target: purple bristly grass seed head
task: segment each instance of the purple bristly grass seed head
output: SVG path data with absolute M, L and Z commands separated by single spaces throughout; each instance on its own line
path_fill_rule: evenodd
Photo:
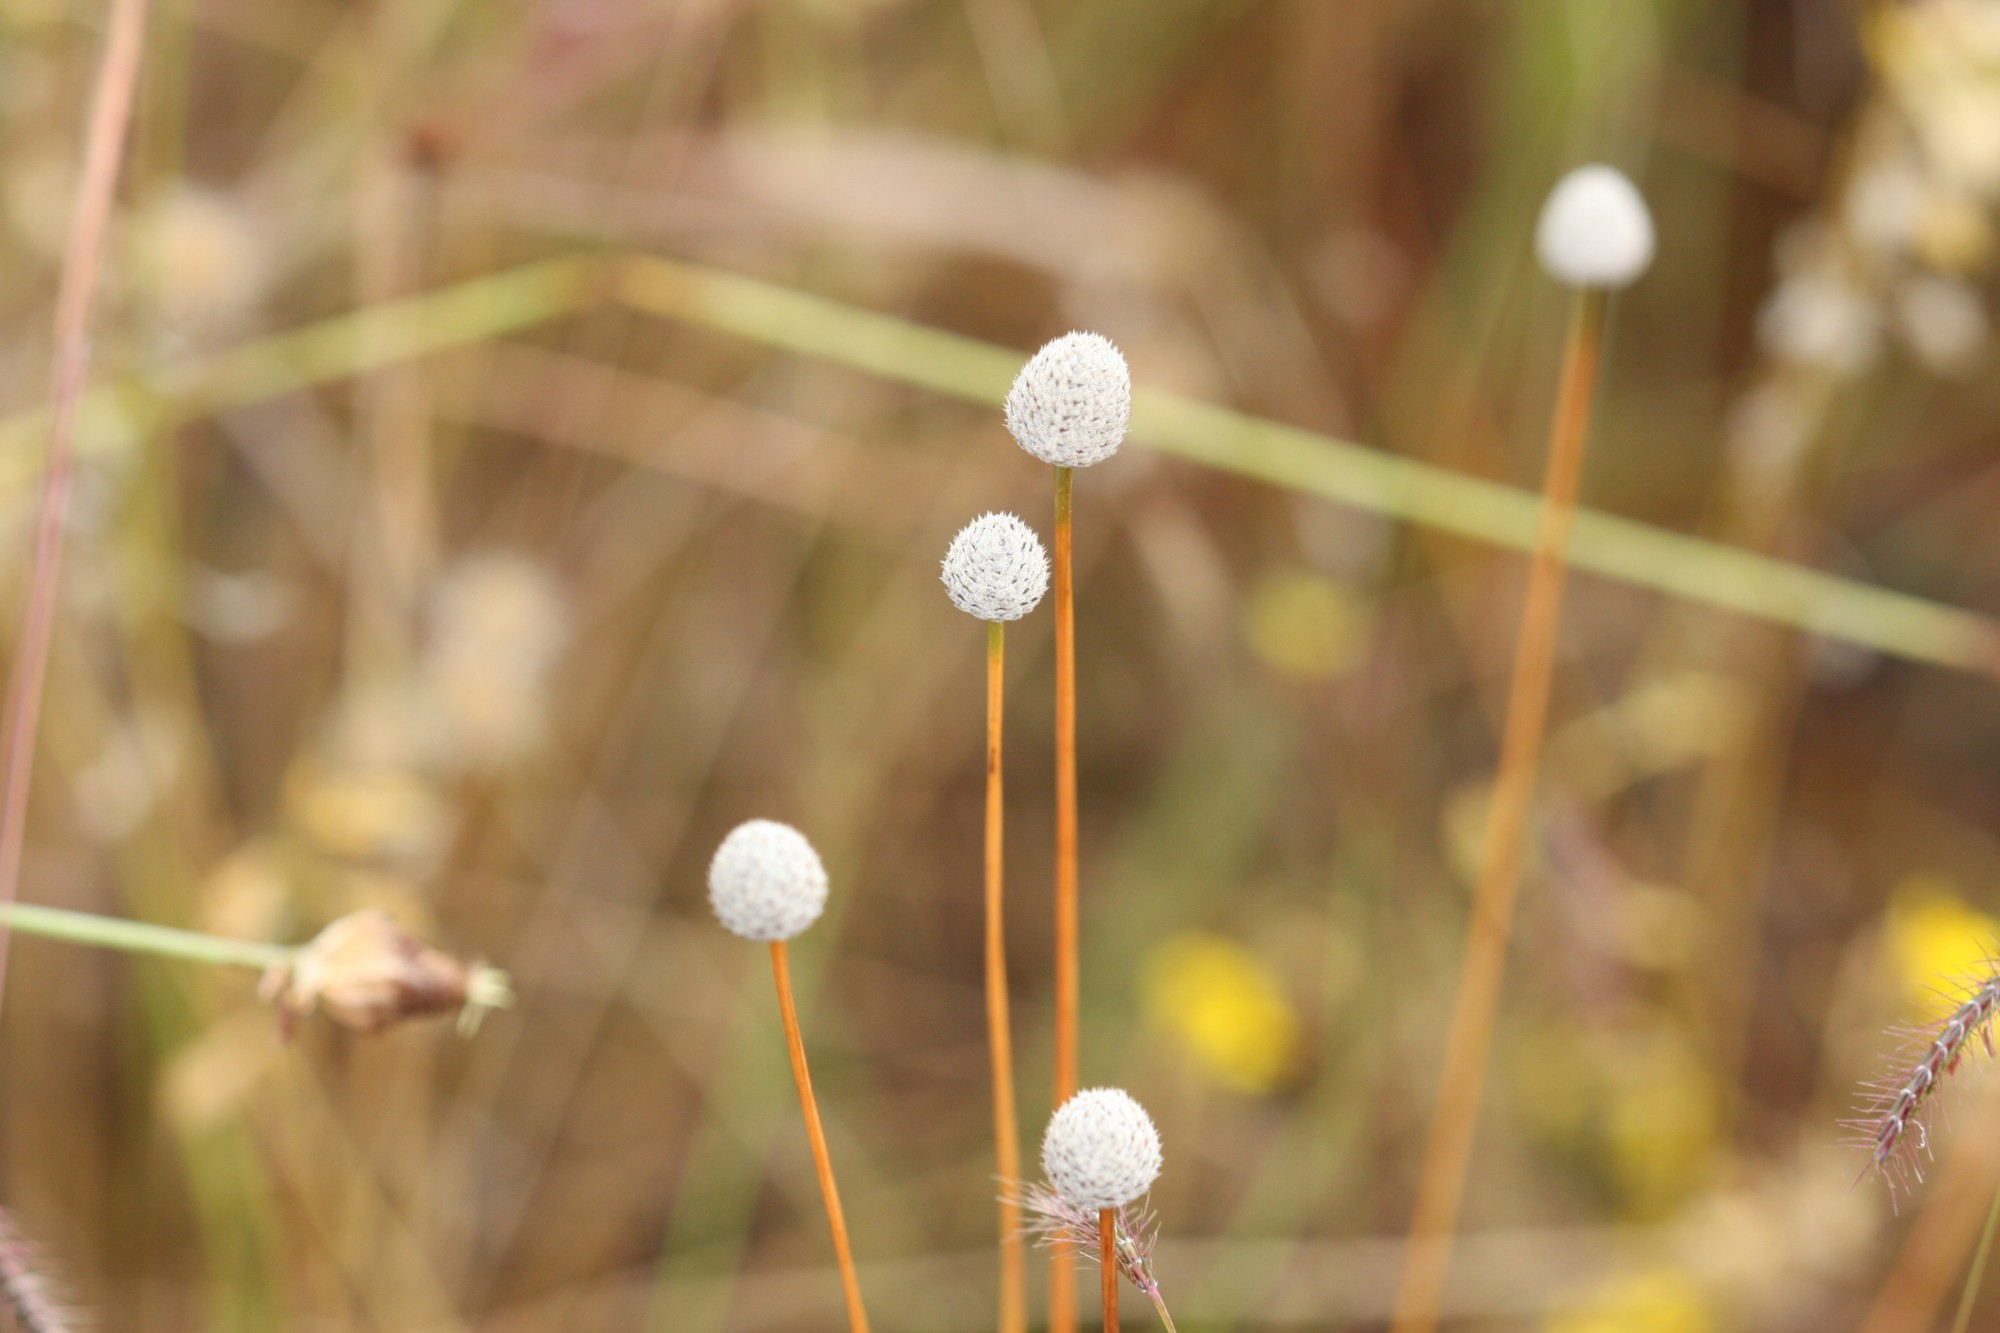
M 2000 1004 L 2000 970 L 1995 970 L 1957 994 L 1934 1024 L 1906 1030 L 1907 1044 L 1889 1071 L 1866 1086 L 1867 1094 L 1860 1114 L 1844 1123 L 1853 1133 L 1855 1142 L 1869 1153 L 1868 1169 L 1882 1173 L 1897 1188 L 1923 1176 L 1918 1154 L 1929 1155 L 1928 1118 L 1938 1103 L 1938 1091 L 1948 1076 L 1955 1072 L 1976 1038 L 1989 1055 L 1994 1054 L 1993 1021 Z
M 1068 1249 L 1082 1266 L 1094 1267 L 1100 1263 L 1099 1211 L 1075 1202 L 1045 1183 L 1004 1182 L 1004 1193 L 1023 1213 L 1022 1231 L 1044 1247 L 1060 1245 Z M 1159 1287 L 1152 1269 L 1152 1257 L 1157 1234 L 1157 1219 L 1151 1210 L 1140 1203 L 1120 1207 L 1115 1212 L 1114 1261 L 1128 1280 L 1149 1298 L 1158 1299 Z
M 39 1270 L 33 1250 L 6 1212 L 0 1210 L 0 1290 L 24 1333 L 73 1333 L 79 1326 Z

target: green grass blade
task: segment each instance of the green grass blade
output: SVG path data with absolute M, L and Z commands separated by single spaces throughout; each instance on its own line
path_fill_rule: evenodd
M 1594 511 L 1578 510 L 1570 556 L 1572 566 L 1639 587 L 1845 640 L 1897 656 L 1968 670 L 1991 670 L 2000 658 L 2000 625 L 1971 612 Z M 1539 502 L 1536 494 L 1167 393 L 1138 389 L 1134 394 L 1133 439 L 1195 463 L 1507 548 L 1525 550 L 1531 545 Z M 930 390 L 986 404 L 1000 403 L 1025 354 L 745 277 L 654 258 L 627 258 L 616 290 L 636 308 Z

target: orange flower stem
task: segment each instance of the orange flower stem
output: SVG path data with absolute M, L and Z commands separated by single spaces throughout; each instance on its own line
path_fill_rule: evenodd
M 1119 1270 L 1116 1255 L 1116 1210 L 1108 1208 L 1099 1210 L 1099 1239 L 1103 1324 L 1104 1333 L 1118 1333 Z
M 1072 468 L 1055 468 L 1055 514 L 1053 548 L 1056 701 L 1055 706 L 1056 791 L 1054 1104 L 1059 1106 L 1075 1093 L 1077 1081 L 1078 940 L 1077 789 L 1075 746 L 1076 715 L 1072 515 Z M 1049 1291 L 1051 1333 L 1076 1333 L 1074 1268 L 1066 1246 L 1052 1245 Z
M 59 282 L 54 318 L 47 460 L 39 497 L 27 590 L 4 705 L 4 758 L 0 772 L 0 905 L 17 900 L 42 699 L 48 667 L 73 464 L 75 427 L 90 360 L 89 322 L 136 88 L 147 14 L 147 0 L 113 0 L 92 103 L 80 179 Z M 0 993 L 4 987 L 10 932 L 0 927 Z
M 850 1333 L 867 1333 L 869 1327 L 862 1301 L 847 1230 L 816 1099 L 813 1091 L 794 1003 L 786 942 L 773 940 L 770 947 L 777 992 L 794 1078 L 798 1089 L 806 1128 L 826 1209 L 845 1296 Z
M 1424 1156 L 1395 1308 L 1393 1333 L 1431 1333 L 1436 1327 L 1480 1104 L 1509 941 L 1551 687 L 1568 540 L 1574 512 L 1602 343 L 1605 298 L 1601 290 L 1581 289 L 1567 343 L 1543 485 L 1541 511 L 1515 656 L 1497 775 L 1457 990 L 1448 1025 L 1438 1099 Z
M 1020 1177 L 1020 1168 L 1004 933 L 1004 816 L 1002 746 L 1004 707 L 1004 625 L 998 621 L 988 623 L 986 791 L 984 864 L 985 880 L 985 978 L 994 1107 L 996 1167 L 1001 1186 L 999 1204 L 1000 1282 L 998 1300 L 1000 1333 L 1026 1333 L 1025 1258 L 1016 1190 Z

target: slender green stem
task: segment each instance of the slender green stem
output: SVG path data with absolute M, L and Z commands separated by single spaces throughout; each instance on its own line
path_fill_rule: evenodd
M 109 444 L 386 365 L 481 343 L 609 301 L 981 404 L 999 404 L 1022 360 L 1019 352 L 740 276 L 642 255 L 579 255 L 541 261 L 257 340 L 183 367 L 154 367 L 85 394 L 79 405 L 77 452 L 85 457 Z M 1577 510 L 1568 558 L 1573 567 L 1666 595 L 1786 625 L 1915 661 L 1986 673 L 2000 661 L 2000 624 L 1966 610 L 1588 509 Z M 1133 439 L 1202 465 L 1517 551 L 1532 550 L 1539 505 L 1534 493 L 1175 395 L 1144 389 L 1134 392 Z M 33 476 L 34 447 L 50 429 L 45 409 L 0 418 L 0 491 L 18 489 Z
M 2000 1182 L 1996 1182 L 1993 1204 L 1990 1209 L 1970 1267 L 1952 1328 L 1952 1333 L 1966 1333 L 1970 1326 L 1970 1320 L 1980 1291 L 1997 1232 L 2000 1232 Z
M 0 920 L 14 933 L 121 951 L 226 966 L 236 966 L 261 970 L 289 962 L 295 951 L 287 946 L 225 938 L 142 922 L 14 902 L 0 907 Z

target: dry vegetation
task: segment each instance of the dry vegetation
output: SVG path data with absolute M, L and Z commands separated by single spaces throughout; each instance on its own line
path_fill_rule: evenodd
M 938 586 L 938 556 L 973 514 L 1010 509 L 1050 534 L 1049 470 L 1008 442 L 999 399 L 1028 351 L 1071 327 L 1116 339 L 1137 385 L 1131 442 L 1076 480 L 1082 1082 L 1132 1089 L 1166 1139 L 1151 1267 L 1186 1332 L 1385 1327 L 1390 1319 L 1479 861 L 1568 302 L 1532 260 L 1542 195 L 1578 161 L 1619 163 L 1654 203 L 1659 260 L 1613 302 L 1519 903 L 1443 1314 L 1448 1328 L 1603 1333 L 1930 1329 L 1950 1314 L 2000 1177 L 2000 1094 L 1961 1070 L 1897 1203 L 1843 1131 L 1931 986 L 1977 970 L 2000 929 L 2000 628 L 1987 618 L 2000 561 L 1988 275 L 2000 178 L 2000 5 L 1990 0 L 1304 1 L 1000 0 L 152 0 L 102 262 L 20 881 L 20 899 L 252 941 L 298 941 L 374 907 L 456 956 L 506 968 L 518 1001 L 465 1041 L 444 1022 L 364 1035 L 299 1012 L 287 1045 L 252 973 L 15 939 L 0 1034 L 0 1207 L 0 1263 L 48 1275 L 106 1330 L 752 1333 L 840 1328 L 840 1294 L 761 951 L 725 934 L 703 901 L 708 856 L 730 827 L 766 815 L 810 832 L 834 893 L 790 963 L 869 1310 L 882 1333 L 993 1330 L 994 1200 L 981 899 L 985 638 Z M 13 667 L 34 658 L 30 565 L 61 273 L 91 247 L 77 189 L 112 6 L 100 0 L 0 0 L 0 626 Z M 1007 635 L 1008 943 L 1022 1122 L 1029 1149 L 1051 1109 L 1053 630 L 1045 608 Z

